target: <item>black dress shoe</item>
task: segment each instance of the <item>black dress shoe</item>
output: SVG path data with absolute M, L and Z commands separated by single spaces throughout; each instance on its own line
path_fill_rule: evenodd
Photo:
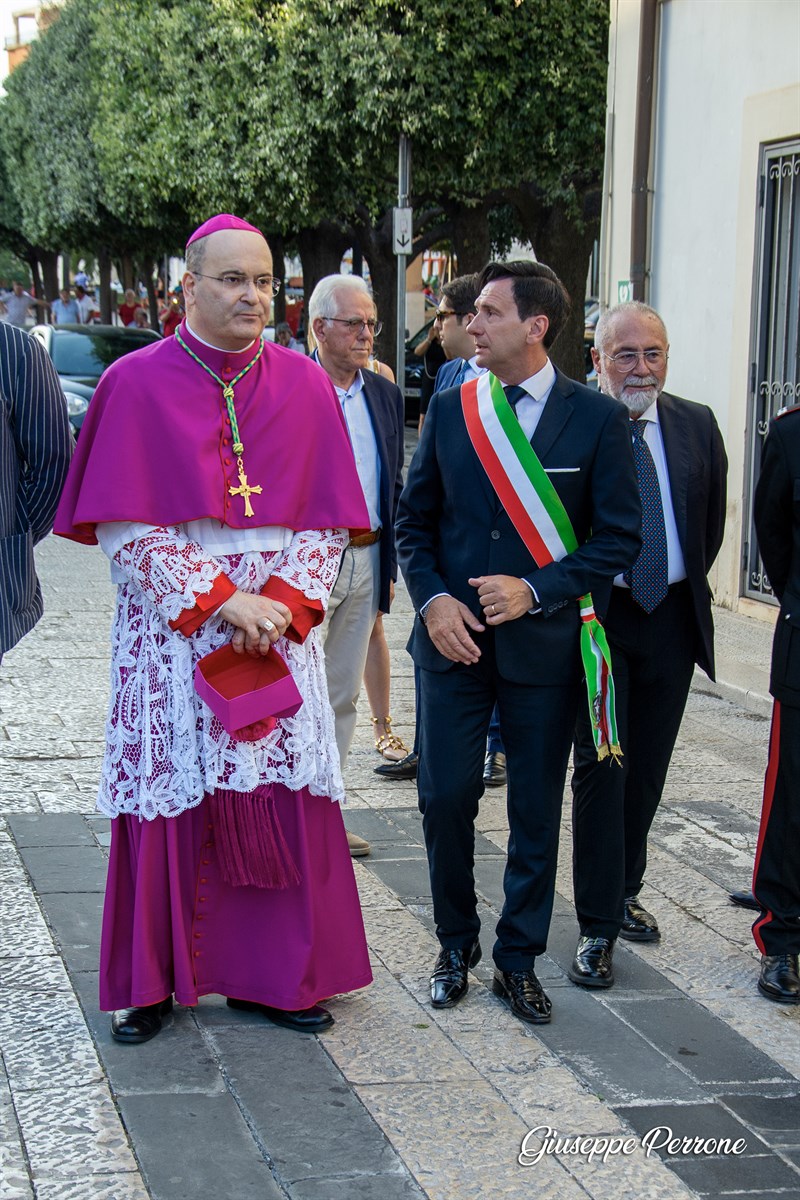
M 552 1004 L 539 982 L 532 967 L 526 970 L 507 972 L 496 969 L 492 987 L 493 993 L 508 1003 L 513 1014 L 523 1021 L 534 1024 L 545 1024 L 551 1021 Z
M 229 997 L 226 1004 L 233 1009 L 260 1013 L 274 1024 L 297 1031 L 316 1033 L 333 1025 L 335 1020 L 329 1011 L 318 1005 L 302 1010 L 284 1010 L 254 1002 Z
M 431 1004 L 435 1008 L 452 1007 L 463 998 L 468 989 L 468 970 L 479 962 L 482 954 L 478 939 L 467 949 L 442 949 L 438 955 L 430 981 Z
M 800 977 L 798 973 L 798 954 L 784 954 L 772 956 L 763 955 L 758 988 L 763 995 L 775 1002 L 787 1004 L 800 1004 Z
M 568 976 L 573 983 L 589 988 L 608 988 L 614 984 L 613 963 L 614 940 L 608 938 L 582 936 L 579 940 L 574 959 L 568 971 Z
M 395 762 L 386 762 L 374 768 L 374 772 L 385 779 L 398 780 L 412 780 L 416 778 L 418 766 L 418 755 L 412 751 L 399 761 Z
M 111 1033 L 114 1040 L 123 1043 L 134 1044 L 146 1042 L 158 1034 L 162 1027 L 162 1017 L 173 1009 L 173 999 L 170 995 L 163 1001 L 153 1005 L 115 1010 L 111 1018 Z
M 624 905 L 624 919 L 620 932 L 620 936 L 628 940 L 643 942 L 654 942 L 660 940 L 661 934 L 655 917 L 642 907 L 637 896 L 625 898 Z
M 500 787 L 505 785 L 507 780 L 506 765 L 506 755 L 501 752 L 490 752 L 486 754 L 483 775 L 484 784 L 488 787 Z
M 732 891 L 728 895 L 732 903 L 738 906 L 756 911 L 760 911 L 760 906 L 752 891 L 753 890 L 744 890 Z

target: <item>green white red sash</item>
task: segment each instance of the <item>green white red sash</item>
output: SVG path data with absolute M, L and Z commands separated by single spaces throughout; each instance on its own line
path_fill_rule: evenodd
M 498 379 L 488 372 L 462 385 L 461 402 L 468 432 L 473 446 L 504 508 L 539 568 L 564 558 L 578 548 L 578 542 L 568 515 L 550 479 L 525 435 Z M 591 595 L 587 593 L 579 599 L 581 622 L 580 645 L 587 686 L 590 718 L 598 758 L 603 759 L 611 754 L 617 761 L 621 756 L 616 724 L 611 657 L 605 633 L 594 611 Z

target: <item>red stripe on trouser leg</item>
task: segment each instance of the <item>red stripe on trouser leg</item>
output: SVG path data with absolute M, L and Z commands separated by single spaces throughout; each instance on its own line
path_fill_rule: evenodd
M 771 813 L 780 761 L 780 702 L 774 699 L 768 758 L 758 839 L 754 865 L 752 888 L 757 900 L 757 877 L 762 852 Z M 762 954 L 766 953 L 761 933 L 764 927 L 768 925 L 773 918 L 773 914 L 768 910 L 753 924 L 752 931 L 757 947 Z

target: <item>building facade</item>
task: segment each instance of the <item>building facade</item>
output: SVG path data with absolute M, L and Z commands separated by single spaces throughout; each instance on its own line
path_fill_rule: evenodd
M 752 493 L 770 417 L 780 408 L 800 401 L 800 5 L 796 0 L 611 0 L 606 155 L 599 274 L 600 301 L 605 306 L 626 298 L 644 299 L 664 316 L 671 343 L 668 388 L 675 393 L 711 405 L 723 432 L 730 460 L 728 521 L 725 543 L 711 580 L 717 602 L 754 616 L 774 617 L 774 601 L 758 555 L 752 523 Z

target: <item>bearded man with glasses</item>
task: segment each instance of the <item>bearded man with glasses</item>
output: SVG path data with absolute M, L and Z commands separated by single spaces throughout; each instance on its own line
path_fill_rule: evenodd
M 612 957 L 616 937 L 651 943 L 661 938 L 657 920 L 639 902 L 645 872 L 648 834 L 658 808 L 696 663 L 714 679 L 713 619 L 707 575 L 719 551 L 724 534 L 727 460 L 722 438 L 711 408 L 665 393 L 669 345 L 665 324 L 654 309 L 635 301 L 608 310 L 598 319 L 592 356 L 601 392 L 618 399 L 628 410 L 643 513 L 643 548 L 630 570 L 614 578 L 612 587 L 595 591 L 595 604 L 607 609 L 604 624 L 612 659 L 619 736 L 624 755 L 620 765 L 596 759 L 587 715 L 578 716 L 573 779 L 573 864 L 575 900 L 581 935 L 569 975 L 572 982 L 589 988 L 613 985 Z

